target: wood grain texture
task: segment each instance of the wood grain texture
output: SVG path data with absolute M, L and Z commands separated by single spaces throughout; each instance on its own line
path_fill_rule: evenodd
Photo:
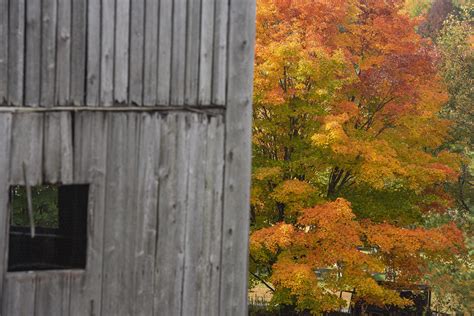
M 0 115 L 0 135 L 3 135 L 0 138 L 0 207 L 3 211 L 0 214 L 0 254 L 5 254 L 0 256 L 0 313 L 1 311 L 1 306 L 6 303 L 3 299 L 3 284 L 5 271 L 7 270 L 7 250 L 9 221 L 9 195 L 10 179 L 9 164 L 11 144 L 12 114 L 6 113 Z
M 114 101 L 120 103 L 124 103 L 128 102 L 128 97 L 129 53 L 129 41 L 130 19 L 130 0 L 118 0 L 116 4 L 115 33 L 114 76 Z
M 144 94 L 143 104 L 147 106 L 153 106 L 157 104 L 158 56 L 158 32 L 159 2 L 158 0 L 146 0 L 145 36 L 144 55 L 144 64 L 145 64 L 143 81 L 144 89 Z
M 158 36 L 159 41 L 158 54 L 158 75 L 157 98 L 157 103 L 161 105 L 169 105 L 170 99 L 171 71 L 172 42 L 173 20 L 173 1 L 165 0 L 160 0 L 159 23 L 159 32 Z
M 212 82 L 213 63 L 214 33 L 215 0 L 202 0 L 201 15 L 200 47 L 199 68 L 199 103 L 201 105 L 211 104 Z
M 44 115 L 44 123 L 43 162 L 43 173 L 44 177 L 43 181 L 50 183 L 56 183 L 73 184 L 73 136 L 71 114 L 67 112 L 57 112 L 55 113 L 49 113 Z
M 56 96 L 55 100 L 57 105 L 70 105 L 70 89 L 71 67 L 71 15 L 72 5 L 71 0 L 57 1 L 58 6 L 57 31 L 56 74 Z
M 203 277 L 205 268 L 204 264 L 203 249 L 203 228 L 205 227 L 204 216 L 205 176 L 205 161 L 207 138 L 207 128 L 208 121 L 206 117 L 202 118 L 194 116 L 189 118 L 190 122 L 189 141 L 189 160 L 187 197 L 186 206 L 185 257 L 183 288 L 183 302 L 182 313 L 185 315 L 198 315 L 202 304 L 208 303 L 202 301 L 204 281 Z
M 157 235 L 157 212 L 159 177 L 159 163 L 162 119 L 159 114 L 141 114 L 141 124 L 140 129 L 137 174 L 138 184 L 136 212 L 135 240 L 134 255 L 134 288 L 133 292 L 134 296 L 133 301 L 133 315 L 153 315 L 154 283 L 153 277 L 155 268 L 155 254 Z
M 114 101 L 114 76 L 115 32 L 115 8 L 116 0 L 102 0 L 101 41 L 101 86 L 100 90 L 101 94 L 100 99 L 101 106 L 112 106 Z
M 172 52 L 171 59 L 171 104 L 176 105 L 183 105 L 184 103 L 185 86 L 186 56 L 186 34 L 187 0 L 175 0 L 173 10 Z
M 28 316 L 35 315 L 35 297 L 36 277 L 34 273 L 11 273 L 6 276 L 4 282 L 4 288 L 5 290 L 2 309 L 3 311 L 3 315 Z
M 24 62 L 25 58 L 24 54 L 25 48 L 25 0 L 9 1 L 9 21 L 8 60 L 9 64 L 8 69 L 8 102 L 10 105 L 23 106 L 24 81 Z
M 43 114 L 39 113 L 31 113 L 27 114 L 17 114 L 13 116 L 12 131 L 12 140 L 10 161 L 11 183 L 20 184 L 24 184 L 24 177 L 22 165 L 24 161 L 26 164 L 30 185 L 37 185 L 42 183 L 42 176 L 43 134 Z
M 197 312 L 201 315 L 219 315 L 219 307 L 220 271 L 221 265 L 220 258 L 221 246 L 222 212 L 222 188 L 224 172 L 224 126 L 222 117 L 218 116 L 210 119 L 209 127 L 207 133 L 207 142 L 205 176 L 205 192 L 203 196 L 204 204 L 204 211 L 202 219 L 203 231 L 202 239 L 203 263 L 202 279 L 203 279 L 202 293 L 200 301 L 200 307 Z
M 158 236 L 167 236 L 167 238 L 158 238 L 158 243 L 156 248 L 155 293 L 154 311 L 155 315 L 181 315 L 182 294 L 185 242 L 185 221 L 187 177 L 188 164 L 187 155 L 188 146 L 186 137 L 187 129 L 185 115 L 169 114 L 162 126 L 161 135 L 161 146 L 169 149 L 160 151 L 160 180 L 158 205 Z
M 69 296 L 70 286 L 69 282 L 70 276 L 70 271 L 57 271 L 51 272 L 36 272 L 35 295 L 35 306 L 34 315 L 39 316 L 65 316 L 69 315 L 69 308 L 70 294 Z
M 137 114 L 114 113 L 108 115 L 109 128 L 108 133 L 108 144 L 105 215 L 106 222 L 104 226 L 102 301 L 102 315 L 128 315 L 131 304 L 133 285 L 133 255 L 135 212 L 132 211 L 136 205 L 136 192 L 137 178 L 135 174 L 137 159 L 136 155 Z
M 108 121 L 105 113 L 96 113 L 84 112 L 75 115 L 74 152 L 74 183 L 89 183 L 88 219 L 87 256 L 86 272 L 84 276 L 78 275 L 72 278 L 71 283 L 78 285 L 72 287 L 72 291 L 70 307 L 71 315 L 82 316 L 87 309 L 93 315 L 100 315 L 101 307 L 102 275 L 102 270 L 105 215 L 105 202 L 106 182 Z
M 255 35 L 255 0 L 232 0 L 229 13 L 229 50 L 227 91 L 225 169 L 223 217 L 221 282 L 220 297 L 220 315 L 242 315 L 247 314 L 247 274 L 249 219 L 249 209 L 251 154 L 252 89 L 254 39 Z
M 214 43 L 213 58 L 212 90 L 212 103 L 218 105 L 226 105 L 226 84 L 228 79 L 227 76 L 227 60 L 228 30 L 228 24 L 229 14 L 228 1 L 224 1 L 216 0 L 215 7 Z
M 27 106 L 38 106 L 40 101 L 41 69 L 41 22 L 42 16 L 41 11 L 41 0 L 28 0 L 26 3 L 26 38 L 25 83 L 24 101 Z
M 145 0 L 135 0 L 131 2 L 131 15 L 130 58 L 129 100 L 132 105 L 142 105 L 143 101 L 143 94 L 144 62 L 143 49 L 144 51 L 145 23 L 144 24 L 145 16 Z
M 71 43 L 71 62 L 70 101 L 72 105 L 81 105 L 85 103 L 85 98 L 86 58 L 87 14 L 87 1 L 82 1 L 72 0 Z
M 8 98 L 8 55 L 9 33 L 9 23 L 8 25 L 9 17 L 9 0 L 0 0 L 0 43 L 3 43 L 0 47 L 0 105 L 6 105 Z
M 199 84 L 200 46 L 201 6 L 201 0 L 195 0 L 191 1 L 188 1 L 187 10 L 186 37 L 186 52 L 184 64 L 186 65 L 185 70 L 184 104 L 191 105 L 197 104 Z
M 101 0 L 88 0 L 87 17 L 87 75 L 86 90 L 87 88 L 86 104 L 89 106 L 98 106 L 100 102 L 100 71 L 101 67 L 100 63 L 101 59 Z
M 43 0 L 42 7 L 41 48 L 41 83 L 40 104 L 41 106 L 50 107 L 54 106 L 56 65 L 56 39 L 57 17 L 57 0 Z

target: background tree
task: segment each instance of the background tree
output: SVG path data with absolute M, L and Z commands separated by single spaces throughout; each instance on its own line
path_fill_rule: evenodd
M 428 263 L 441 259 L 449 263 L 462 248 L 459 230 L 453 224 L 443 223 L 427 231 L 421 226 L 432 212 L 444 213 L 455 203 L 445 188 L 447 183 L 456 181 L 461 158 L 441 146 L 449 136 L 449 121 L 438 116 L 448 96 L 436 66 L 438 56 L 430 40 L 423 39 L 415 32 L 416 22 L 402 12 L 404 1 L 348 0 L 287 1 L 279 0 L 261 0 L 258 4 L 255 78 L 254 157 L 252 208 L 251 280 L 271 281 L 275 289 L 274 302 L 317 311 L 337 308 L 341 302 L 335 299 L 334 291 L 351 288 L 357 292 L 359 298 L 375 304 L 407 304 L 390 289 L 375 282 L 371 273 L 384 272 L 394 284 L 405 285 L 420 281 L 427 271 Z M 451 236 L 443 242 L 428 245 L 428 235 L 435 240 L 442 235 Z M 319 277 L 313 271 L 327 267 L 331 272 Z M 373 249 L 365 255 L 358 247 Z M 383 230 L 392 231 L 383 241 Z M 393 247 L 383 246 L 384 241 Z

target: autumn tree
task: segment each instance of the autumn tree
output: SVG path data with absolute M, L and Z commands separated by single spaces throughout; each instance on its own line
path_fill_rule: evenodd
M 254 162 L 252 200 L 252 225 L 251 270 L 252 278 L 273 282 L 275 303 L 295 304 L 300 308 L 316 311 L 333 309 L 341 302 L 334 298 L 334 291 L 352 287 L 364 299 L 375 304 L 406 304 L 392 290 L 376 283 L 370 275 L 376 271 L 400 271 L 391 276 L 393 282 L 407 283 L 421 280 L 428 258 L 453 254 L 460 240 L 457 228 L 450 224 L 427 231 L 416 227 L 422 225 L 424 216 L 432 212 L 444 212 L 454 201 L 444 189 L 444 184 L 457 178 L 458 156 L 441 147 L 448 135 L 450 122 L 438 115 L 448 96 L 436 66 L 438 57 L 430 41 L 422 38 L 415 32 L 416 22 L 402 12 L 403 1 L 349 0 L 259 0 L 257 12 L 257 41 L 256 48 L 254 112 Z M 441 236 L 441 230 L 452 238 L 432 249 L 426 243 L 428 236 Z M 385 229 L 395 232 L 385 241 L 395 246 L 385 252 L 381 235 Z M 315 269 L 331 267 L 331 271 L 321 282 L 314 273 Z M 363 254 L 358 247 L 377 249 L 377 253 Z M 405 260 L 414 252 L 417 261 Z M 390 265 L 407 262 L 405 267 Z

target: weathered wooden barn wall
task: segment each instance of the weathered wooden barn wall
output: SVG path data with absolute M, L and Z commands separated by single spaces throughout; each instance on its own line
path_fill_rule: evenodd
M 0 315 L 246 315 L 249 184 L 250 180 L 250 143 L 255 0 L 0 0 Z M 9 205 L 8 192 L 10 185 L 23 184 L 23 161 L 27 166 L 30 185 L 53 182 L 90 184 L 88 215 L 87 269 L 25 272 L 7 272 Z
M 22 162 L 27 161 L 30 185 L 53 182 L 68 183 L 90 183 L 89 212 L 88 259 L 86 271 L 52 271 L 7 273 L 5 277 L 3 305 L 4 315 L 18 315 L 15 311 L 25 310 L 25 315 L 82 315 L 89 309 L 98 315 L 152 315 L 154 308 L 160 315 L 179 315 L 181 310 L 198 311 L 203 315 L 218 314 L 217 305 L 210 302 L 219 298 L 219 274 L 221 241 L 223 171 L 224 129 L 222 116 L 193 113 L 95 113 L 87 112 L 75 114 L 61 112 L 57 113 L 0 114 L 3 129 L 0 152 L 11 157 L 7 177 L 10 183 L 23 184 Z M 3 182 L 2 193 L 8 190 L 8 182 Z
M 0 104 L 14 106 L 50 107 L 71 105 L 80 106 L 113 106 L 122 105 L 139 106 L 172 105 L 179 106 L 226 105 L 226 83 L 230 43 L 228 37 L 230 13 L 229 1 L 215 0 L 0 0 L 0 74 Z M 234 0 L 234 5 L 248 7 L 247 0 Z

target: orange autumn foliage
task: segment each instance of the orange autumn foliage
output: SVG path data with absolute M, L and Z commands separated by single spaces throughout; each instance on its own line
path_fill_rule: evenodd
M 441 118 L 440 112 L 447 99 L 446 89 L 437 71 L 438 56 L 432 43 L 415 32 L 418 21 L 403 13 L 404 0 L 258 0 L 254 90 L 254 167 L 251 205 L 253 231 L 250 244 L 252 272 L 275 285 L 274 303 L 291 305 L 314 312 L 336 310 L 343 305 L 337 294 L 343 290 L 355 290 L 358 298 L 368 304 L 404 306 L 412 302 L 401 298 L 395 288 L 412 286 L 423 281 L 429 260 L 446 263 L 463 250 L 463 238 L 456 226 L 450 224 L 432 229 L 423 229 L 421 224 L 426 214 L 446 212 L 453 204 L 453 199 L 445 190 L 445 184 L 456 180 L 460 157 L 441 147 L 448 137 L 450 122 Z M 374 280 L 375 274 L 383 274 L 388 282 L 383 284 Z
M 350 290 L 355 289 L 359 298 L 369 303 L 381 305 L 392 304 L 402 306 L 410 304 L 409 300 L 400 298 L 396 292 L 377 283 L 371 276 L 375 273 L 382 273 L 386 275 L 386 281 L 393 281 L 393 286 L 407 286 L 420 281 L 429 260 L 435 257 L 448 261 L 457 253 L 463 250 L 463 236 L 457 227 L 451 224 L 433 229 L 416 228 L 410 229 L 397 227 L 387 223 L 376 224 L 369 221 L 358 222 L 352 212 L 350 203 L 342 198 L 304 210 L 295 225 L 280 223 L 254 232 L 251 236 L 251 253 L 260 259 L 264 258 L 273 263 L 273 273 L 270 279 L 275 286 L 284 288 L 288 296 L 295 296 L 300 308 L 307 308 L 317 306 L 323 310 L 330 310 L 340 307 L 343 302 L 337 299 L 337 294 L 340 289 Z M 315 272 L 323 267 L 327 272 L 318 278 Z

